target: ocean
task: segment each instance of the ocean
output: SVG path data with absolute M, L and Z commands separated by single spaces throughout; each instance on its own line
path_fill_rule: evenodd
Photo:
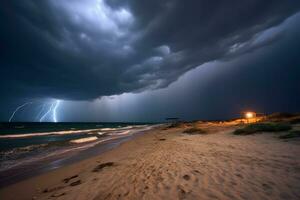
M 11 180 L 16 173 L 23 176 L 29 173 L 32 168 L 38 168 L 42 171 L 46 171 L 55 163 L 61 163 L 53 168 L 56 168 L 73 162 L 70 161 L 76 161 L 101 153 L 104 149 L 108 149 L 115 145 L 127 140 L 137 134 L 144 132 L 154 126 L 154 124 L 136 123 L 0 123 L 0 177 L 2 180 L 7 179 Z

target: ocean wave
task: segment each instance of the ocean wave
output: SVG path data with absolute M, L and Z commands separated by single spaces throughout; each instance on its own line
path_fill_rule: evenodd
M 118 129 L 116 128 L 103 128 L 99 130 L 103 131 L 110 131 Z
M 88 133 L 92 134 L 95 132 L 99 132 L 106 131 L 110 132 L 111 131 L 126 130 L 145 127 L 148 125 L 136 125 L 134 126 L 128 126 L 116 128 L 104 128 L 80 130 L 74 130 L 74 128 L 73 128 L 70 130 L 62 131 L 48 132 L 32 133 L 16 134 L 12 134 L 0 135 L 0 139 L 18 138 L 22 138 L 39 136 L 58 135 L 63 135 L 81 133 Z
M 126 135 L 130 134 L 131 131 L 129 130 L 125 130 L 127 131 L 115 132 L 110 133 L 107 135 Z
M 94 141 L 98 139 L 99 138 L 95 136 L 93 137 L 88 137 L 79 139 L 71 140 L 70 143 L 75 143 L 76 144 L 89 142 Z
M 126 130 L 140 128 L 148 126 L 149 125 L 133 125 L 131 126 L 127 126 L 121 127 L 123 126 L 118 126 L 118 128 L 102 128 L 101 131 L 111 131 Z
M 94 146 L 108 141 L 122 138 L 127 137 L 133 134 L 151 129 L 154 126 L 145 126 L 142 128 L 140 128 L 122 131 L 116 131 L 109 133 L 109 137 L 99 138 L 95 136 L 72 140 L 74 141 L 71 144 L 69 141 L 57 143 L 51 143 L 35 145 L 32 145 L 24 147 L 16 148 L 12 150 L 4 152 L 0 152 L 0 171 L 2 171 L 22 165 L 23 165 L 49 158 L 62 155 L 66 153 L 80 151 L 94 147 Z M 95 132 L 95 134 L 108 134 L 105 132 Z
M 101 129 L 88 129 L 86 130 L 74 130 L 62 131 L 52 132 L 36 133 L 17 134 L 1 135 L 0 134 L 0 139 L 3 138 L 21 138 L 30 137 L 39 136 L 56 135 L 63 135 L 70 134 L 83 133 L 87 133 L 97 131 L 101 131 Z
M 67 147 L 56 149 L 58 148 L 52 149 L 40 148 L 41 152 L 38 154 L 34 156 L 29 156 L 23 157 L 24 153 L 16 152 L 20 149 L 28 149 L 33 148 L 29 146 L 25 148 L 18 148 L 10 152 L 10 156 L 8 156 L 8 152 L 6 152 L 6 157 L 2 157 L 0 160 L 0 171 L 4 171 L 19 166 L 28 164 L 46 159 L 53 157 L 62 155 L 68 153 L 85 150 L 95 146 L 101 143 L 106 142 L 110 140 L 118 139 L 127 136 L 113 136 L 115 137 L 111 137 L 104 139 L 100 139 L 92 141 L 86 144 L 82 143 L 78 143 L 70 146 L 65 146 Z M 0 154 L 2 153 L 4 152 L 0 152 Z
M 24 147 L 20 147 L 16 148 L 6 151 L 1 151 L 0 154 L 0 171 L 3 171 L 4 169 L 12 167 L 18 164 L 24 164 L 22 161 L 27 159 L 29 157 L 44 151 L 48 146 L 48 144 L 41 144 L 37 145 L 32 145 Z
M 30 145 L 28 146 L 15 148 L 7 151 L 1 151 L 0 154 L 2 159 L 0 159 L 0 160 L 4 159 L 8 157 L 16 157 L 16 155 L 18 155 L 33 151 L 37 149 L 42 148 L 48 146 L 48 144 L 39 144 L 35 145 Z

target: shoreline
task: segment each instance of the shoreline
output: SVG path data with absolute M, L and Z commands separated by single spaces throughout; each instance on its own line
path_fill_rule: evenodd
M 24 165 L 14 167 L 8 170 L 0 171 L 0 190 L 5 187 L 8 187 L 13 184 L 47 173 L 56 169 L 62 168 L 75 163 L 80 162 L 95 156 L 100 155 L 105 152 L 117 147 L 123 143 L 134 138 L 142 135 L 154 128 L 153 126 L 149 126 L 149 130 L 139 130 L 130 135 L 125 135 L 117 136 L 113 138 L 108 138 L 107 140 L 99 141 L 99 143 L 94 146 L 90 148 L 85 149 L 81 151 L 69 150 L 71 151 L 63 153 L 56 155 L 51 156 L 48 158 L 44 158 L 40 160 L 31 162 L 27 164 L 22 164 Z
M 98 155 L 17 183 L 0 189 L 0 196 L 4 199 L 111 199 L 224 199 L 300 199 L 300 160 L 299 156 L 300 148 L 299 141 L 287 142 L 277 139 L 273 133 L 244 136 L 236 136 L 231 133 L 239 126 L 213 123 L 202 123 L 198 126 L 207 132 L 203 134 L 184 134 L 185 127 L 168 129 L 161 127 L 155 128 L 144 134 L 122 143 L 117 147 Z

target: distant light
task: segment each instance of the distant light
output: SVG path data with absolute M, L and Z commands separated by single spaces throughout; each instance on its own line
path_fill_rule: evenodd
M 249 119 L 254 117 L 255 115 L 255 113 L 251 112 L 246 112 L 245 115 L 245 117 Z

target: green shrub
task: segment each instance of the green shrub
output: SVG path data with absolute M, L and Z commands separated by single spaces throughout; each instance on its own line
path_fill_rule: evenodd
M 236 135 L 248 135 L 260 132 L 276 132 L 287 131 L 291 129 L 292 128 L 289 124 L 279 123 L 255 123 L 257 124 L 252 124 L 248 125 L 245 127 L 244 128 L 235 130 L 234 133 Z
M 272 114 L 267 116 L 267 119 L 284 119 L 293 117 L 297 116 L 297 114 L 291 113 L 274 113 Z
M 164 130 L 166 130 L 174 128 L 179 128 L 183 125 L 181 124 L 183 123 L 176 122 L 172 123 L 165 127 Z
M 282 135 L 278 138 L 282 139 L 287 139 L 300 137 L 300 130 L 292 130 L 294 131 L 290 131 L 288 134 Z
M 291 124 L 299 124 L 300 122 L 300 116 L 296 116 L 298 117 L 294 117 L 288 120 Z
M 199 128 L 193 127 L 194 128 L 189 128 L 183 131 L 183 133 L 192 134 L 204 134 L 207 132 L 205 131 L 204 130 Z

